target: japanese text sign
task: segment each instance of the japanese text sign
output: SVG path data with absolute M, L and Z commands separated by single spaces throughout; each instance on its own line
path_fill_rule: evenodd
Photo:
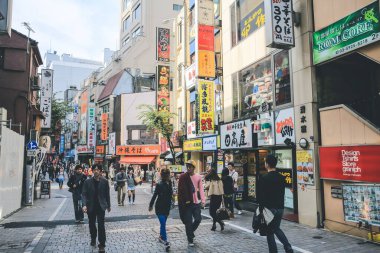
M 285 141 L 286 139 L 290 139 L 294 144 L 295 140 L 295 134 L 294 121 L 295 123 L 294 116 L 294 110 L 293 108 L 289 108 L 276 112 L 275 123 L 275 134 L 276 144 L 279 145 L 285 145 Z
M 90 148 L 95 146 L 96 142 L 96 132 L 95 115 L 95 108 L 88 108 L 88 137 L 87 146 L 90 147 Z
M 214 51 L 214 26 L 200 25 L 198 27 L 198 50 Z
M 170 73 L 170 69 L 168 66 L 158 65 L 157 70 L 157 101 L 158 111 L 167 110 L 165 111 L 170 111 L 170 95 L 169 90 Z
M 214 133 L 214 123 L 215 125 L 214 118 L 214 83 L 213 81 L 209 81 L 203 80 L 200 79 L 198 85 L 199 112 L 199 133 L 206 134 Z
M 269 47 L 287 49 L 294 47 L 294 31 L 293 14 L 292 16 L 293 9 L 293 5 L 292 0 L 269 0 L 265 2 L 265 16 L 266 36 L 268 48 Z
M 239 121 L 222 125 L 221 126 L 221 149 L 229 149 L 252 148 L 252 130 L 251 119 L 246 119 L 248 120 Z
M 203 145 L 202 139 L 198 138 L 199 139 L 185 140 L 183 144 L 183 148 L 184 152 L 193 151 L 202 151 L 202 143 Z
M 109 134 L 109 139 L 108 146 L 109 144 L 108 150 L 108 154 L 113 155 L 115 154 L 116 150 L 116 133 L 114 132 Z
M 104 154 L 105 150 L 105 146 L 103 145 L 97 145 L 96 148 L 96 154 Z
M 215 76 L 215 56 L 213 51 L 199 50 L 198 53 L 198 76 L 203 77 L 207 77 L 214 78 Z
M 102 141 L 106 141 L 108 138 L 108 113 L 103 113 L 101 116 L 101 139 Z
M 170 60 L 170 29 L 164 28 L 158 28 L 157 26 L 156 30 L 157 48 L 157 61 L 165 62 L 169 62 Z
M 245 17 L 244 17 L 240 23 L 241 39 L 242 37 L 242 39 L 247 37 L 258 29 L 264 26 L 265 22 L 265 13 L 264 2 L 261 3 L 261 4 L 254 9 Z
M 196 81 L 196 66 L 197 65 L 193 64 L 185 70 L 185 77 L 186 87 L 187 89 L 191 88 L 195 85 Z
M 285 177 L 285 187 L 292 188 L 293 178 L 292 180 L 293 176 L 292 169 L 278 169 L 279 174 L 280 174 Z
M 51 107 L 53 92 L 53 70 L 48 69 L 45 69 L 41 70 L 41 95 L 40 106 L 40 110 L 43 114 L 45 118 L 45 119 L 42 120 L 41 128 L 50 128 L 51 126 L 51 115 L 52 117 Z
M 313 151 L 311 150 L 297 150 L 296 154 L 297 168 L 297 183 L 300 184 L 305 184 L 314 185 L 314 174 L 313 155 Z
M 159 155 L 160 153 L 160 146 L 158 145 L 125 145 L 123 146 L 117 146 L 116 149 L 116 154 L 119 155 Z
M 214 4 L 213 0 L 196 0 L 197 10 L 197 22 L 200 24 L 212 26 L 214 25 Z

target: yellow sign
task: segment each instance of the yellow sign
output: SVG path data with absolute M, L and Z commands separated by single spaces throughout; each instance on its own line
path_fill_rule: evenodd
M 198 50 L 198 75 L 201 77 L 210 77 L 214 78 L 215 76 L 215 56 L 213 51 Z
M 202 151 L 202 139 L 193 139 L 189 140 L 185 140 L 183 145 L 183 149 L 185 152 L 190 151 Z
M 208 81 L 200 79 L 198 84 L 199 112 L 199 133 L 206 134 L 213 134 L 214 132 L 214 95 L 215 97 L 214 82 L 212 81 Z
M 183 172 L 183 170 L 182 165 L 168 165 L 168 169 L 169 168 L 171 172 L 175 173 L 179 173 Z

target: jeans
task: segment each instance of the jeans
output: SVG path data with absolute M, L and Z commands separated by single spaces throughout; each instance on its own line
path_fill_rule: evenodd
M 124 203 L 126 192 L 126 187 L 125 185 L 123 186 L 119 186 L 117 187 L 118 193 L 118 204 L 120 204 Z
M 101 246 L 105 246 L 106 237 L 105 230 L 105 213 L 106 212 L 101 209 L 95 209 L 91 211 L 93 212 L 88 212 L 89 224 L 90 233 L 91 237 L 91 241 L 96 241 L 97 236 L 98 234 L 98 239 L 99 243 Z M 95 223 L 97 219 L 98 227 L 98 232 Z
M 282 219 L 284 209 L 270 209 L 270 211 L 274 214 L 274 218 L 272 222 L 269 224 L 272 231 L 272 233 L 267 234 L 267 241 L 270 253 L 277 253 L 277 246 L 276 244 L 274 235 L 277 235 L 276 236 L 283 245 L 286 253 L 293 253 L 292 247 L 291 246 L 287 238 L 284 233 L 280 228 L 280 224 Z
M 201 208 L 200 204 L 190 204 L 185 207 L 183 211 L 182 220 L 185 226 L 185 227 L 187 238 L 189 242 L 193 242 L 194 237 L 195 237 L 194 233 L 200 224 L 202 219 L 201 214 Z
M 233 195 L 224 195 L 224 204 L 226 208 L 230 210 L 232 214 L 234 213 L 233 202 Z
M 242 207 L 241 209 L 240 205 L 236 199 L 236 193 L 234 193 L 233 200 L 234 205 L 237 210 L 242 210 Z
M 75 220 L 78 221 L 83 221 L 84 217 L 83 211 L 82 208 L 82 202 L 81 204 L 82 200 L 81 199 L 73 198 L 74 209 L 75 215 Z
M 158 218 L 160 223 L 160 235 L 162 240 L 166 242 L 167 240 L 166 226 L 167 216 L 165 215 L 157 215 Z

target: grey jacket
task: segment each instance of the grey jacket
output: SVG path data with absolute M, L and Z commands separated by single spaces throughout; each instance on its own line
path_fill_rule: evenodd
M 83 206 L 87 206 L 88 212 L 92 212 L 94 208 L 94 200 L 95 202 L 94 195 L 95 194 L 94 181 L 95 180 L 93 177 L 86 180 L 83 186 L 82 192 L 82 196 Z M 106 209 L 111 207 L 110 202 L 110 190 L 108 181 L 104 178 L 100 176 L 100 179 L 98 187 L 98 199 L 101 207 L 104 212 Z

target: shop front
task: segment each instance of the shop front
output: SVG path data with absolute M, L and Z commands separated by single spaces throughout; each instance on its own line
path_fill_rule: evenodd
M 212 164 L 217 161 L 216 157 L 218 138 L 217 136 L 207 136 L 205 137 L 197 138 L 184 141 L 183 148 L 184 153 L 186 154 L 187 160 L 191 159 L 197 161 L 197 169 L 196 167 L 197 172 L 201 174 L 205 174 L 209 168 L 211 168 Z
M 146 171 L 149 169 L 149 165 L 153 165 L 159 157 L 160 153 L 160 145 L 120 145 L 116 147 L 116 155 L 120 157 L 119 163 L 127 166 L 131 165 L 136 170 L 140 169 L 142 171 Z
M 85 145 L 79 145 L 76 147 L 76 151 L 78 158 L 78 160 L 82 163 L 83 163 L 87 164 L 91 166 L 93 163 L 94 154 L 93 149 L 88 147 Z

